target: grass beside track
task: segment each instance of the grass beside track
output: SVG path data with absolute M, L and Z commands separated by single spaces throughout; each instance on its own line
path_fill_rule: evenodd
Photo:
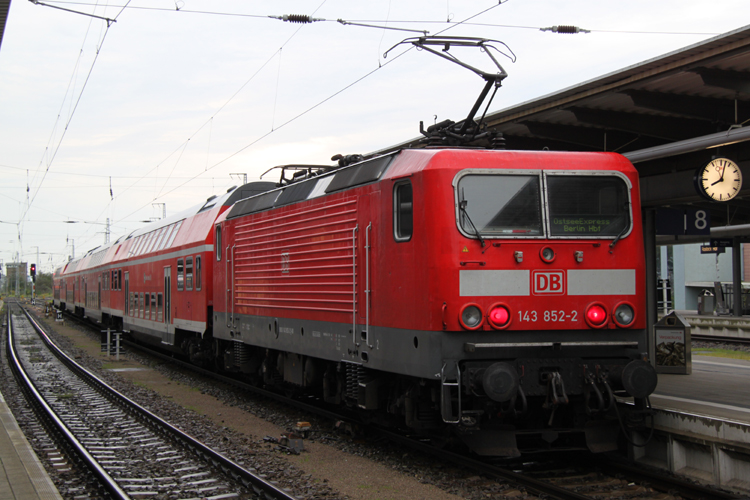
M 708 356 L 745 360 L 750 360 L 750 352 L 716 348 L 695 348 L 691 351 L 693 355 Z

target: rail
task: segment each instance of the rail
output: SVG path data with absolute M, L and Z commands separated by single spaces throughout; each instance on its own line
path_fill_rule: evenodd
M 48 421 L 82 460 L 105 488 L 116 499 L 127 500 L 131 498 L 104 469 L 85 447 L 73 434 L 49 405 L 36 388 L 23 367 L 15 348 L 13 319 L 11 313 L 11 307 L 8 307 L 8 333 L 7 352 L 11 365 L 12 370 L 16 373 L 23 390 L 32 399 L 32 404 L 36 407 L 46 416 Z M 23 312 L 28 315 L 22 307 Z
M 294 500 L 294 497 L 199 441 L 178 429 L 150 411 L 117 391 L 95 375 L 77 363 L 55 344 L 36 321 L 25 309 L 21 308 L 32 326 L 52 352 L 64 365 L 116 404 L 123 406 L 138 415 L 145 421 L 166 434 L 170 435 L 184 446 L 206 461 L 211 463 L 225 474 L 250 488 L 262 498 L 270 500 Z M 71 444 L 77 450 L 81 449 L 81 455 L 97 476 L 102 473 L 102 480 L 109 490 L 111 488 L 115 498 L 130 499 L 96 461 L 76 439 Z M 58 417 L 50 417 L 63 425 L 61 431 L 66 435 L 66 439 L 74 440 L 75 438 Z M 55 412 L 44 402 L 44 398 L 34 389 L 30 389 L 37 393 L 46 412 Z M 24 371 L 17 356 L 14 356 L 14 367 Z M 9 351 L 13 343 L 9 338 L 8 345 Z M 24 378 L 34 388 L 28 376 Z M 9 311 L 9 335 L 11 317 Z

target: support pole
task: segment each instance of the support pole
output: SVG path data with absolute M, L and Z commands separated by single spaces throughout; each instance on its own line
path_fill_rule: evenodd
M 733 316 L 738 317 L 742 317 L 742 255 L 740 239 L 739 237 L 733 237 L 732 256 L 732 268 L 733 290 Z
M 655 355 L 654 326 L 657 321 L 657 307 L 658 303 L 657 290 L 656 247 L 655 209 L 646 209 L 643 213 L 643 226 L 645 253 L 646 304 L 647 333 L 648 343 L 647 349 L 650 363 L 655 367 Z

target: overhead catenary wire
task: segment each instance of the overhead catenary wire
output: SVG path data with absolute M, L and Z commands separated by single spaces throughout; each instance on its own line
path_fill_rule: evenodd
M 168 12 L 187 14 L 208 15 L 283 20 L 284 15 L 254 14 L 235 12 L 225 12 L 201 10 L 194 10 L 182 8 L 177 9 L 160 7 L 128 5 L 127 9 L 136 10 Z M 336 22 L 343 21 L 347 24 L 355 26 L 362 24 L 380 23 L 397 24 L 459 24 L 449 17 L 445 20 L 414 19 L 407 20 L 351 19 L 347 20 L 314 18 L 316 22 Z M 590 33 L 602 33 L 648 35 L 703 36 L 712 36 L 719 35 L 719 32 L 657 31 L 633 30 L 589 29 Z M 545 27 L 539 26 L 486 23 L 473 23 L 465 21 L 460 21 L 463 25 L 515 29 L 524 29 L 542 31 Z M 75 5 L 86 6 L 96 6 L 89 2 L 82 2 L 58 0 L 47 0 L 47 4 Z M 109 5 L 114 8 L 123 6 Z M 377 27 L 385 29 L 382 25 Z M 505 3 L 505 0 L 499 3 Z
M 63 132 L 47 165 L 43 175 L 36 190 L 30 200 L 24 212 L 20 218 L 21 223 L 23 221 L 34 202 L 41 186 L 43 184 L 63 141 L 77 108 L 80 103 L 85 90 L 97 61 L 110 27 L 112 23 L 109 23 L 100 42 L 93 60 L 72 111 L 64 127 Z M 115 21 L 131 1 L 129 0 L 126 4 L 118 13 L 114 18 Z
M 208 153 L 206 153 L 206 159 L 204 171 L 208 171 L 210 167 L 211 169 L 214 166 L 210 164 L 210 159 Z M 179 148 L 176 148 L 177 151 L 183 151 L 188 142 L 182 144 Z M 469 25 L 480 25 L 480 23 L 465 22 L 464 24 Z M 275 124 L 272 120 L 272 129 L 276 129 Z M 188 181 L 196 178 L 195 176 L 187 178 Z M 209 124 L 213 123 L 212 122 L 213 116 L 209 119 Z M 176 180 L 173 176 L 168 177 L 172 180 Z M 533 29 L 539 29 L 541 28 L 535 27 L 530 27 Z M 274 115 L 273 119 L 275 119 L 275 107 L 274 110 Z M 184 177 L 180 177 L 180 179 L 184 179 Z M 165 182 L 164 186 L 168 185 Z M 166 189 L 161 190 L 166 192 Z M 393 21 L 395 23 L 399 21 Z M 279 68 L 280 66 L 280 61 L 279 62 Z M 165 171 L 168 169 L 164 169 Z M 168 193 L 164 193 L 165 195 Z M 278 82 L 278 76 L 277 79 Z M 119 186 L 118 189 L 119 192 Z M 278 93 L 277 95 L 278 98 Z M 278 88 L 277 91 L 278 92 Z
M 394 62 L 414 48 L 413 46 L 406 49 L 389 60 L 356 79 L 337 91 L 283 123 L 274 129 L 258 137 L 238 150 L 213 165 L 203 172 L 200 172 L 184 183 L 163 194 L 166 195 L 173 192 L 199 177 L 208 170 L 215 168 L 260 142 L 273 133 L 304 116 L 315 109 L 367 78 L 387 65 Z M 481 11 L 469 17 L 465 20 L 454 24 L 437 33 L 436 35 L 441 34 L 459 25 L 468 20 L 473 19 L 491 10 L 508 1 L 509 0 L 501 0 L 499 3 Z M 140 207 L 126 216 L 129 217 L 146 206 Z
M 178 151 L 186 146 L 188 141 L 195 136 L 215 118 L 220 113 L 225 109 L 227 105 L 235 99 L 249 83 L 253 81 L 260 73 L 276 56 L 279 51 L 274 51 L 272 55 L 266 59 L 264 63 L 211 115 L 211 117 L 207 120 L 190 135 L 186 141 L 182 143 L 165 158 L 154 167 L 143 175 L 135 182 L 124 190 L 122 194 L 134 187 L 142 180 L 148 177 L 153 172 L 158 169 L 159 165 L 165 162 Z M 282 43 L 280 48 L 284 47 L 302 30 L 301 26 Z M 327 1 L 325 0 L 313 11 L 313 14 L 319 10 Z M 207 164 L 203 171 L 206 172 L 211 168 Z M 156 197 L 151 201 L 156 201 Z M 195 177 L 190 178 L 192 181 Z

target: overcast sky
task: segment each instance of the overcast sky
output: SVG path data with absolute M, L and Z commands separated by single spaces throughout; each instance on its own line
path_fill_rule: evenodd
M 415 137 L 419 122 L 464 118 L 484 84 L 475 74 L 424 52 L 398 47 L 385 58 L 382 53 L 398 42 L 417 33 L 343 24 L 338 21 L 494 39 L 507 43 L 518 60 L 500 59 L 508 75 L 490 110 L 500 110 L 704 40 L 748 24 L 748 0 L 636 0 L 615 2 L 602 0 L 510 0 L 499 5 L 497 0 L 328 0 L 300 1 L 222 0 L 44 1 L 50 5 L 107 18 L 113 22 L 19 0 L 12 1 L 0 54 L 0 260 L 4 265 L 17 257 L 48 273 L 67 260 L 74 247 L 76 257 L 103 243 L 106 220 L 111 219 L 111 240 L 145 225 L 142 221 L 161 216 L 164 203 L 170 216 L 240 183 L 244 173 L 251 182 L 272 166 L 294 163 L 328 164 L 332 154 L 367 153 Z M 267 17 L 302 13 L 325 20 L 303 26 Z M 565 36 L 538 30 L 557 25 L 574 25 L 592 32 Z M 492 69 L 483 55 L 454 52 Z M 271 173 L 264 180 L 278 180 Z

